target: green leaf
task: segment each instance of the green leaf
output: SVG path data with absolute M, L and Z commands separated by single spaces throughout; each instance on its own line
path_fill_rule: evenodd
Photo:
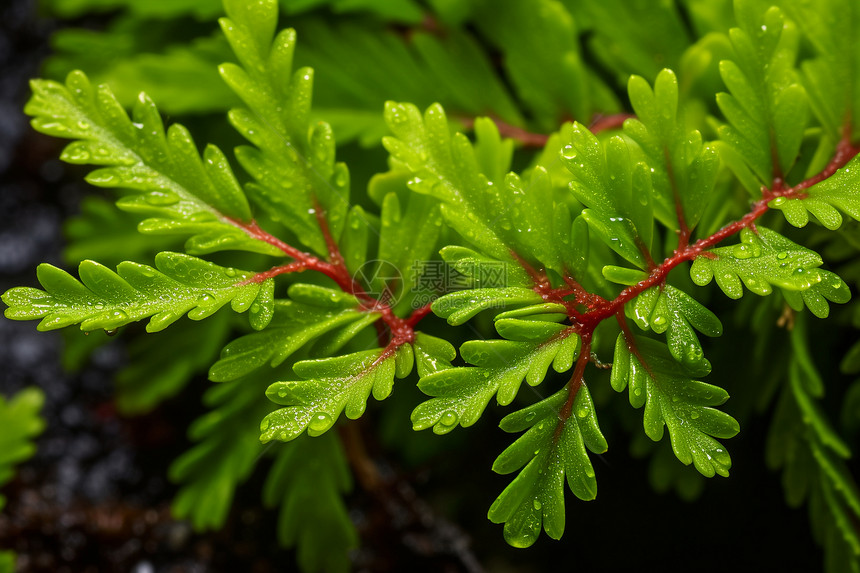
M 774 285 L 788 291 L 803 291 L 821 282 L 825 276 L 819 268 L 822 263 L 821 257 L 816 253 L 798 245 L 774 231 L 758 225 L 755 231 L 745 227 L 740 233 L 741 243 L 735 245 L 710 249 L 697 257 L 690 268 L 690 276 L 697 285 L 704 286 L 714 279 L 727 296 L 736 300 L 743 295 L 742 282 L 751 291 L 762 296 L 770 294 Z
M 431 308 L 436 315 L 447 320 L 450 325 L 461 325 L 483 310 L 492 309 L 500 309 L 507 306 L 518 305 L 536 304 L 542 302 L 543 298 L 532 289 L 519 287 L 509 288 L 487 288 L 467 290 L 452 293 L 436 299 L 432 304 Z
M 146 328 L 148 332 L 161 331 L 186 313 L 192 320 L 201 320 L 211 315 L 228 302 L 236 313 L 251 309 L 252 325 L 261 329 L 269 322 L 264 318 L 254 325 L 255 315 L 269 315 L 272 302 L 269 297 L 273 284 L 271 278 L 261 282 L 248 282 L 254 273 L 219 266 L 184 254 L 164 252 L 155 257 L 156 268 L 125 261 L 119 265 L 116 273 L 93 261 L 85 261 L 79 266 L 80 282 L 64 271 L 48 264 L 39 265 L 37 275 L 45 291 L 28 287 L 16 287 L 6 292 L 1 298 L 8 306 L 4 316 L 16 320 L 43 319 L 37 328 L 42 331 L 58 329 L 74 324 L 81 324 L 81 330 L 112 329 L 152 316 Z
M 607 245 L 628 261 L 645 270 L 649 266 L 653 224 L 651 175 L 646 164 L 632 159 L 627 145 L 620 136 L 612 137 L 603 144 L 584 126 L 574 123 L 567 132 L 570 142 L 561 149 L 561 161 L 575 177 L 570 187 L 576 199 L 588 207 L 582 214 L 592 231 Z
M 43 392 L 35 387 L 30 387 L 20 391 L 9 399 L 0 396 L 0 424 L 4 428 L 0 438 L 0 486 L 10 481 L 14 475 L 14 467 L 30 458 L 36 451 L 34 440 L 44 430 L 45 422 L 39 415 L 45 399 Z M 5 499 L 0 495 L 0 510 Z
M 843 219 L 840 210 L 856 220 L 860 220 L 860 161 L 860 157 L 855 157 L 831 176 L 805 190 L 801 199 L 791 199 L 784 197 L 778 197 L 769 202 L 770 207 L 781 210 L 789 223 L 797 227 L 804 227 L 809 221 L 808 213 L 812 214 L 821 225 L 831 230 L 837 230 L 842 224 Z
M 730 415 L 710 407 L 723 404 L 728 398 L 728 393 L 721 388 L 692 379 L 690 372 L 673 358 L 664 344 L 645 338 L 635 338 L 637 352 L 631 352 L 622 333 L 616 342 L 611 381 L 613 388 L 620 393 L 629 385 L 629 401 L 634 408 L 645 406 L 643 422 L 646 434 L 655 442 L 663 438 L 664 426 L 668 429 L 673 452 L 684 465 L 692 463 L 703 476 L 712 477 L 717 474 L 727 477 L 731 466 L 731 458 L 721 444 L 712 437 L 731 438 L 739 432 L 739 424 Z
M 420 332 L 416 332 L 413 345 L 417 370 L 420 377 L 424 377 L 435 372 L 452 367 L 451 361 L 456 358 L 456 350 L 450 343 L 443 339 L 439 338 Z
M 730 124 L 720 126 L 718 131 L 721 141 L 739 157 L 757 177 L 760 186 L 746 185 L 750 194 L 758 195 L 761 186 L 772 187 L 777 180 L 783 180 L 792 168 L 798 156 L 808 116 L 808 105 L 805 91 L 799 82 L 794 67 L 798 49 L 799 36 L 793 22 L 784 19 L 779 9 L 753 0 L 737 0 L 734 5 L 739 27 L 731 29 L 728 35 L 734 52 L 732 59 L 720 61 L 720 73 L 730 93 L 717 94 L 717 103 Z M 728 165 L 738 173 L 737 163 L 732 158 Z
M 265 365 L 275 368 L 310 342 L 333 330 L 343 328 L 364 318 L 368 313 L 350 308 L 332 309 L 289 301 L 278 301 L 275 305 L 274 317 L 268 327 L 260 332 L 250 334 L 237 338 L 225 346 L 221 352 L 221 358 L 209 369 L 209 379 L 216 382 L 230 381 L 245 375 Z
M 686 129 L 684 114 L 678 103 L 678 84 L 675 74 L 670 70 L 664 69 L 657 76 L 652 89 L 644 78 L 632 75 L 628 83 L 628 93 L 637 118 L 625 121 L 624 131 L 639 147 L 651 172 L 654 216 L 670 229 L 694 228 L 702 215 L 714 188 L 720 162 L 715 147 L 703 143 L 700 131 Z
M 272 410 L 272 404 L 262 398 L 262 390 L 275 373 L 270 370 L 264 370 L 246 378 L 210 387 L 204 395 L 204 402 L 210 410 L 193 422 L 189 429 L 189 437 L 197 443 L 175 460 L 168 471 L 169 479 L 181 485 L 172 505 L 172 512 L 179 519 L 189 519 L 197 531 L 217 529 L 223 526 L 231 506 L 235 489 L 249 477 L 264 450 L 259 443 L 256 421 Z
M 306 572 L 348 572 L 350 568 L 349 552 L 358 546 L 358 536 L 342 497 L 352 489 L 351 474 L 342 448 L 335 434 L 327 434 L 316 439 L 303 436 L 287 444 L 280 444 L 273 464 L 263 488 L 263 502 L 268 507 L 280 506 L 277 529 L 279 542 L 286 548 L 296 547 L 299 567 Z
M 599 100 L 601 113 L 611 113 L 618 107 L 608 89 L 583 61 L 575 18 L 561 3 L 547 0 L 540 0 L 527 3 L 514 3 L 501 10 L 492 3 L 479 4 L 477 13 L 473 18 L 485 38 L 502 52 L 502 64 L 519 96 L 533 114 L 535 123 L 544 131 L 556 129 L 560 118 L 568 116 L 586 121 L 595 110 L 594 106 Z M 540 42 L 530 41 L 534 38 L 541 38 Z
M 295 30 L 287 29 L 274 35 L 277 19 L 277 3 L 271 0 L 253 3 L 228 1 L 225 5 L 229 18 L 222 18 L 219 23 L 241 65 L 225 63 L 220 67 L 221 77 L 248 107 L 231 110 L 229 116 L 231 123 L 253 146 L 242 146 L 236 150 L 238 160 L 255 181 L 247 186 L 248 193 L 271 218 L 286 225 L 301 242 L 319 254 L 329 254 L 319 219 L 323 219 L 333 237 L 340 237 L 345 225 L 349 206 L 349 174 L 345 165 L 335 162 L 335 144 L 331 127 L 325 122 L 311 122 L 309 117 L 314 70 L 303 68 L 293 71 L 293 57 L 296 40 Z
M 684 292 L 668 284 L 661 287 L 653 287 L 643 292 L 630 304 L 625 306 L 626 313 L 642 329 L 646 331 L 650 329 L 659 334 L 666 333 L 669 350 L 676 361 L 695 371 L 710 370 L 710 365 L 704 357 L 702 348 L 693 328 L 710 337 L 720 336 L 722 332 L 722 325 L 719 319 L 708 309 Z
M 585 449 L 601 454 L 607 450 L 607 443 L 598 426 L 593 402 L 586 387 L 581 385 L 572 404 L 572 415 L 564 421 L 559 420 L 559 414 L 569 397 L 569 386 L 536 404 L 508 415 L 500 423 L 501 428 L 509 432 L 526 431 L 496 459 L 492 469 L 497 473 L 506 474 L 523 469 L 491 505 L 488 516 L 493 523 L 505 523 L 504 535 L 507 542 L 516 547 L 529 547 L 537 540 L 542 527 L 552 539 L 560 539 L 565 527 L 564 487 L 565 477 L 569 488 L 581 500 L 591 500 L 596 497 L 597 489 L 594 470 Z
M 302 361 L 295 364 L 293 370 L 302 380 L 273 383 L 265 393 L 273 402 L 287 407 L 279 409 L 264 418 L 261 424 L 261 440 L 265 443 L 272 440 L 289 441 L 301 435 L 306 429 L 309 436 L 319 436 L 331 428 L 344 410 L 348 418 L 356 419 L 364 413 L 370 392 L 378 400 L 384 400 L 392 391 L 395 374 L 395 353 L 386 348 L 359 352 L 337 357 Z
M 228 249 L 246 250 L 275 255 L 282 254 L 278 249 L 251 236 L 239 223 L 251 220 L 251 212 L 246 198 L 222 152 L 215 146 L 208 146 L 201 158 L 189 132 L 176 123 L 165 133 L 163 123 L 152 101 L 142 93 L 134 107 L 133 119 L 129 118 L 106 86 L 93 87 L 82 72 L 73 72 L 68 77 L 65 85 L 45 80 L 32 81 L 33 94 L 24 111 L 33 117 L 32 126 L 45 134 L 77 140 L 67 146 L 60 158 L 69 163 L 103 166 L 87 175 L 87 181 L 99 187 L 118 188 L 133 191 L 116 202 L 121 209 L 149 217 L 140 223 L 139 230 L 144 233 L 165 234 L 191 234 L 185 250 L 199 254 Z
M 415 431 L 433 427 L 434 433 L 441 434 L 448 433 L 458 425 L 468 427 L 478 420 L 492 397 L 497 394 L 497 402 L 503 406 L 512 403 L 524 378 L 532 386 L 539 384 L 544 378 L 551 363 L 556 372 L 564 372 L 570 369 L 579 349 L 579 337 L 569 328 L 550 322 L 543 322 L 550 327 L 542 333 L 547 336 L 543 339 L 525 341 L 509 340 L 473 340 L 465 343 L 460 347 L 461 356 L 474 367 L 446 368 L 423 377 L 419 383 L 419 389 L 433 398 L 417 406 L 412 413 L 411 418 Z
M 221 311 L 217 313 L 204 322 L 179 321 L 166 330 L 135 338 L 127 344 L 128 365 L 116 374 L 116 402 L 118 410 L 125 415 L 142 414 L 150 411 L 163 401 L 179 393 L 197 375 L 204 373 L 217 358 L 219 350 L 229 338 L 234 322 L 230 313 Z M 163 359 L 164 348 L 171 348 L 171 359 L 167 361 Z M 78 333 L 73 334 L 78 337 L 91 338 L 95 335 L 85 337 Z

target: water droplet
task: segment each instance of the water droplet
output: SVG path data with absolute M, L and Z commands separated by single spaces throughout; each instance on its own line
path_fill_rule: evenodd
M 585 469 L 585 475 L 589 478 L 593 478 L 595 474 L 592 468 L 590 466 Z
M 209 293 L 202 293 L 198 298 L 196 303 L 200 306 L 209 306 L 216 302 L 215 296 Z
M 582 407 L 577 410 L 577 416 L 580 418 L 585 418 L 588 414 L 588 408 L 586 407 Z
M 332 424 L 331 419 L 329 415 L 323 412 L 319 412 L 312 417 L 308 426 L 311 431 L 318 432 L 322 432 L 329 428 Z
M 174 204 L 179 201 L 179 196 L 171 191 L 154 191 L 145 195 L 146 202 L 155 206 L 166 206 Z
M 541 502 L 539 500 L 535 499 L 533 502 L 533 508 L 536 510 L 541 510 L 542 506 Z
M 283 387 L 280 387 L 277 392 L 278 396 L 282 398 L 286 397 L 288 393 L 287 389 Z
M 742 259 L 747 259 L 752 258 L 753 254 L 752 250 L 749 245 L 742 244 L 740 245 L 735 245 L 733 249 L 733 254 L 735 258 Z
M 562 156 L 567 159 L 572 160 L 576 159 L 577 155 L 576 156 L 575 148 L 571 145 L 565 145 L 562 150 Z
M 665 325 L 667 321 L 666 317 L 662 315 L 659 315 L 652 319 L 653 326 L 654 325 L 658 327 Z
M 530 412 L 526 415 L 525 420 L 527 422 L 531 422 L 536 416 L 536 412 L 532 411 L 533 412 Z
M 252 314 L 258 314 L 261 310 L 261 306 L 257 303 L 253 303 L 248 311 Z
M 641 396 L 642 392 L 641 388 L 637 388 L 635 389 L 634 390 L 634 395 L 637 396 Z
M 225 268 L 224 270 L 224 274 L 228 277 L 234 277 L 238 274 L 237 273 L 236 269 L 232 268 Z
M 118 328 L 114 328 L 112 329 L 105 329 L 104 332 L 107 336 L 115 336 L 118 332 Z
M 270 423 L 268 419 L 263 419 L 260 426 L 261 431 L 266 431 L 269 427 Z
M 449 410 L 444 412 L 439 421 L 440 425 L 448 427 L 453 426 L 457 423 L 458 419 L 458 415 L 453 411 Z
M 700 416 L 700 415 L 697 411 L 693 411 L 690 415 L 691 419 L 693 419 L 694 420 L 699 418 Z

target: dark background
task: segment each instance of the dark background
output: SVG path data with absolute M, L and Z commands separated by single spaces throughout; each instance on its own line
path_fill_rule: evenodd
M 595 502 L 583 503 L 568 493 L 567 529 L 558 543 L 543 536 L 531 550 L 516 550 L 503 544 L 500 527 L 486 521 L 486 509 L 510 479 L 490 472 L 493 460 L 507 440 L 489 419 L 455 437 L 443 437 L 445 448 L 432 465 L 407 469 L 374 438 L 366 422 L 357 422 L 386 481 L 381 491 L 367 492 L 357 487 L 347 501 L 362 536 L 362 548 L 354 554 L 357 571 L 719 571 L 815 571 L 821 568 L 822 554 L 812 541 L 805 509 L 786 509 L 779 475 L 764 469 L 763 452 L 768 419 L 752 419 L 729 444 L 735 462 L 731 478 L 709 480 L 700 499 L 688 504 L 671 493 L 656 495 L 647 482 L 647 462 L 630 457 L 621 431 L 606 436 L 614 447 L 594 461 L 601 493 Z M 187 523 L 171 520 L 168 506 L 175 490 L 165 479 L 167 465 L 186 447 L 186 425 L 201 411 L 199 396 L 208 384 L 202 379 L 149 415 L 128 420 L 118 416 L 111 397 L 112 375 L 125 361 L 122 336 L 96 352 L 90 364 L 76 375 L 65 374 L 60 363 L 62 340 L 58 333 L 36 333 L 35 323 L 0 320 L 0 393 L 7 396 L 32 383 L 45 390 L 47 430 L 38 440 L 38 453 L 3 490 L 10 500 L 0 520 L 0 547 L 18 551 L 20 572 L 291 571 L 294 554 L 277 547 L 273 513 L 259 508 L 260 471 L 240 492 L 223 532 L 196 535 Z M 76 212 L 78 201 L 87 191 L 80 174 L 56 160 L 63 143 L 33 132 L 21 110 L 28 96 L 27 80 L 38 75 L 50 34 L 60 23 L 38 18 L 33 0 L 2 0 L 0 16 L 0 289 L 35 283 L 34 267 L 43 260 L 61 265 L 62 219 Z M 738 332 L 735 345 L 748 346 L 745 333 Z

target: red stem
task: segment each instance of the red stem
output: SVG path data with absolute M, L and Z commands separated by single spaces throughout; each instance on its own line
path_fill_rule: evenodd
M 388 338 L 386 350 L 379 360 L 389 357 L 401 344 L 414 342 L 414 329 L 418 322 L 430 312 L 430 305 L 416 309 L 406 319 L 396 316 L 387 300 L 379 300 L 366 291 L 364 287 L 351 276 L 338 245 L 330 231 L 325 212 L 315 200 L 315 214 L 327 247 L 329 261 L 324 261 L 309 253 L 301 251 L 277 238 L 260 228 L 255 220 L 247 223 L 232 219 L 228 219 L 231 223 L 251 237 L 276 247 L 295 261 L 256 274 L 238 285 L 264 281 L 282 274 L 311 270 L 319 272 L 332 279 L 343 291 L 353 295 L 360 301 L 359 309 L 369 312 L 376 312 L 380 314 L 382 323 L 376 322 L 378 338 L 381 344 L 386 344 L 385 338 Z
M 686 225 L 682 209 L 676 191 L 676 202 L 679 226 L 679 244 L 677 249 L 659 265 L 652 265 L 648 277 L 635 285 L 624 288 L 613 300 L 607 300 L 582 288 L 573 277 L 564 277 L 568 289 L 551 288 L 543 270 L 535 268 L 513 252 L 514 257 L 532 278 L 534 284 L 533 288 L 545 301 L 564 305 L 568 310 L 568 316 L 576 333 L 581 337 L 582 347 L 570 383 L 570 394 L 560 414 L 555 436 L 559 435 L 571 413 L 574 399 L 581 384 L 586 364 L 591 360 L 590 348 L 592 336 L 597 326 L 608 318 L 615 316 L 618 322 L 629 350 L 652 376 L 650 369 L 636 346 L 633 336 L 624 318 L 624 305 L 649 288 L 664 284 L 671 270 L 684 262 L 692 260 L 699 256 L 714 256 L 705 251 L 746 228 L 754 228 L 754 222 L 769 210 L 768 203 L 776 198 L 802 199 L 807 196 L 805 190 L 829 177 L 856 155 L 860 149 L 852 145 L 846 129 L 845 135 L 838 145 L 834 157 L 820 173 L 790 188 L 785 188 L 781 179 L 776 179 L 771 189 L 763 188 L 761 199 L 753 203 L 750 211 L 738 220 L 726 225 L 710 236 L 688 245 L 690 232 Z M 575 300 L 566 300 L 572 295 Z

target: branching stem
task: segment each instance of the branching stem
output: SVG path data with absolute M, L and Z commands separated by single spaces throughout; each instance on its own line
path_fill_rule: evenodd
M 845 134 L 838 145 L 833 158 L 820 173 L 786 189 L 781 179 L 777 178 L 770 189 L 762 188 L 762 198 L 753 203 L 748 213 L 739 219 L 726 225 L 711 235 L 689 244 L 690 231 L 686 225 L 676 191 L 679 227 L 679 244 L 677 249 L 659 265 L 653 265 L 647 278 L 622 290 L 614 299 L 608 300 L 587 291 L 572 277 L 565 277 L 566 288 L 552 288 L 543 269 L 537 269 L 514 253 L 515 258 L 532 278 L 534 283 L 533 288 L 545 301 L 564 305 L 574 330 L 581 337 L 582 347 L 569 384 L 571 393 L 559 414 L 560 418 L 556 433 L 558 437 L 571 413 L 576 394 L 583 381 L 585 366 L 591 359 L 590 347 L 593 334 L 598 324 L 615 315 L 629 350 L 652 376 L 650 368 L 641 355 L 624 317 L 624 305 L 649 288 L 664 284 L 671 270 L 685 262 L 693 260 L 699 256 L 709 256 L 707 250 L 746 228 L 755 229 L 755 222 L 770 209 L 769 202 L 776 198 L 801 199 L 807 196 L 805 190 L 831 176 L 857 154 L 860 148 L 852 144 L 848 135 L 851 131 L 846 129 Z

